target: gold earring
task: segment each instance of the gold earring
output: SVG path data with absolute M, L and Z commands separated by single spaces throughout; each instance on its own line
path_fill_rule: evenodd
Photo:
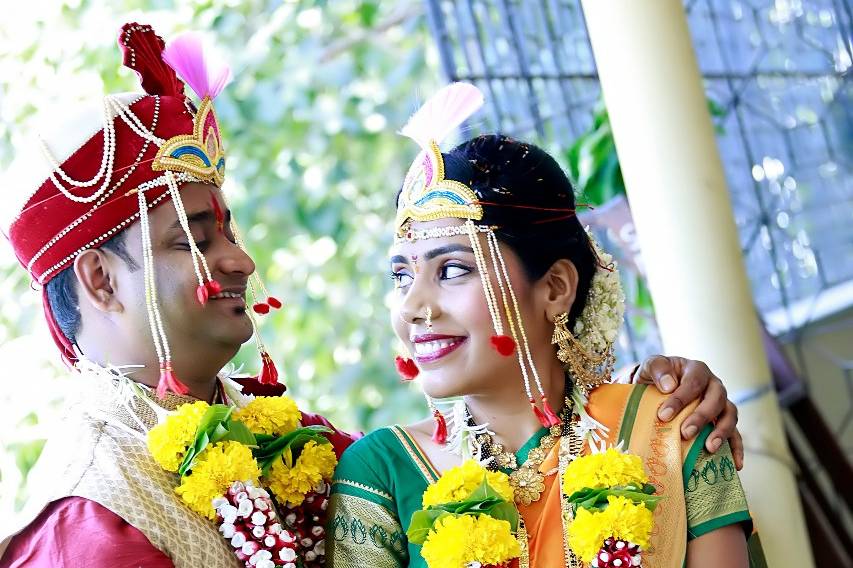
M 611 347 L 604 354 L 598 355 L 588 352 L 567 328 L 569 313 L 561 313 L 554 319 L 554 331 L 552 337 L 552 343 L 558 347 L 557 356 L 567 370 L 572 376 L 576 385 L 585 393 L 596 387 L 609 381 L 613 369 L 614 359 Z
M 427 328 L 428 332 L 432 333 L 433 329 L 432 322 L 432 310 L 430 306 L 427 306 L 426 311 L 425 320 L 425 324 Z

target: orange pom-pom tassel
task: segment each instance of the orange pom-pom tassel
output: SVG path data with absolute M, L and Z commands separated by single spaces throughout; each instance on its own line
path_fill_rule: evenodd
M 420 371 L 413 360 L 409 358 L 405 358 L 398 355 L 395 358 L 395 365 L 397 373 L 398 373 L 403 381 L 410 381 L 415 379 L 418 375 Z
M 561 425 L 562 421 L 559 417 L 554 411 L 550 405 L 546 397 L 542 397 L 544 414 L 549 423 L 548 426 L 551 427 Z
M 435 422 L 435 426 L 432 438 L 434 442 L 440 445 L 445 445 L 447 440 L 447 425 L 444 416 L 436 409 L 433 414 Z
M 166 363 L 161 365 L 159 382 L 156 391 L 157 397 L 161 399 L 170 391 L 180 395 L 186 395 L 189 391 L 188 387 L 178 380 L 173 371 L 169 363 Z
M 512 337 L 505 335 L 495 335 L 490 338 L 490 345 L 502 356 L 510 356 L 514 353 L 516 346 L 516 342 Z

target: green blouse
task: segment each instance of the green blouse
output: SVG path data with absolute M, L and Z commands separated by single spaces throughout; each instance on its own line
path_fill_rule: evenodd
M 413 513 L 420 509 L 422 495 L 428 485 L 438 479 L 438 473 L 408 433 L 400 425 L 376 430 L 348 448 L 342 457 L 335 473 L 332 490 L 327 541 L 327 563 L 330 568 L 370 567 L 375 568 L 426 568 L 419 546 L 409 544 L 405 533 Z M 715 455 L 704 451 L 704 443 L 712 428 L 707 427 L 694 443 L 696 459 L 684 472 L 688 532 L 687 539 L 693 539 L 723 526 L 741 523 L 749 535 L 752 525 L 744 493 L 736 471 L 728 443 L 724 443 Z M 518 463 L 524 463 L 527 454 L 547 431 L 543 428 L 517 453 Z

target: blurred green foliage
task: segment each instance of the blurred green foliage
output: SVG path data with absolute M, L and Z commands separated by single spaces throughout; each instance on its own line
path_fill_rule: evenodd
M 393 370 L 394 343 L 384 302 L 392 284 L 386 277 L 394 194 L 417 148 L 394 134 L 407 117 L 441 82 L 421 2 L 396 0 L 275 1 L 120 1 L 107 3 L 79 0 L 48 8 L 5 12 L 0 32 L 0 166 L 6 167 L 41 106 L 72 103 L 85 96 L 139 89 L 135 75 L 122 67 L 115 41 L 119 26 L 126 21 L 150 22 L 165 39 L 187 29 L 206 32 L 230 64 L 236 78 L 217 101 L 217 112 L 224 129 L 229 166 L 226 192 L 261 274 L 271 292 L 285 301 L 285 309 L 266 317 L 261 330 L 294 395 L 303 407 L 326 415 L 342 428 L 364 430 L 421 417 L 426 411 L 415 387 L 401 385 Z M 56 361 L 42 324 L 38 296 L 8 250 L 0 250 L 0 340 L 6 354 L 23 341 L 40 347 L 37 356 Z M 62 397 L 36 411 L 32 396 L 23 401 L 17 391 L 3 393 L 3 404 L 22 409 L 3 436 L 3 493 L 22 495 L 15 480 L 25 476 L 42 444 L 37 424 L 49 419 Z M 40 365 L 36 381 L 48 391 L 68 380 L 56 365 Z M 257 369 L 257 354 L 249 344 L 236 358 L 248 373 Z

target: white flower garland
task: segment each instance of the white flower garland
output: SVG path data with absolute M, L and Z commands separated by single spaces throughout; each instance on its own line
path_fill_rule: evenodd
M 601 356 L 610 349 L 616 338 L 623 321 L 625 306 L 625 298 L 616 264 L 611 255 L 604 251 L 590 233 L 589 238 L 598 257 L 599 265 L 592 279 L 585 306 L 574 327 L 574 336 L 588 352 Z

